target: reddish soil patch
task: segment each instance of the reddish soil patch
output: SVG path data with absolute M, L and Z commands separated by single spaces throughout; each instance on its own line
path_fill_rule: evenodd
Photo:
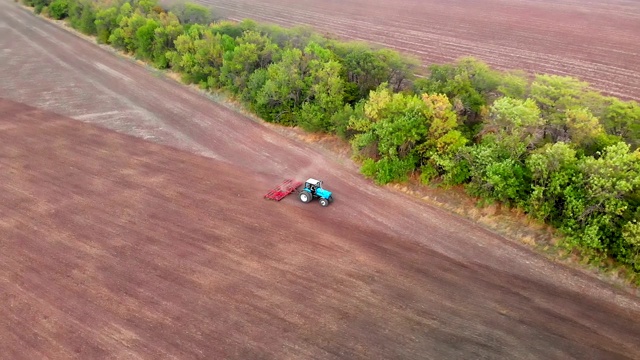
M 311 25 L 320 31 L 337 35 L 345 39 L 365 40 L 416 55 L 426 64 L 450 62 L 461 56 L 474 56 L 500 69 L 520 69 L 535 72 L 574 76 L 589 82 L 601 91 L 624 98 L 640 99 L 640 63 L 637 59 L 640 40 L 640 2 L 624 0 L 604 1 L 592 0 L 509 0 L 461 0 L 449 1 L 427 0 L 378 1 L 363 0 L 199 0 L 198 2 L 212 6 L 223 14 L 235 19 L 250 18 L 287 26 L 303 24 Z
M 325 209 L 316 204 L 301 205 L 292 197 L 278 203 L 262 199 L 263 192 L 274 184 L 252 173 L 218 161 L 130 137 L 5 100 L 0 100 L 0 301 L 0 352 L 11 358 L 109 357 L 278 358 L 454 358 L 467 357 L 542 358 L 637 358 L 640 317 L 636 302 L 618 305 L 546 281 L 503 271 L 476 261 L 458 261 L 416 242 L 363 226 L 358 216 L 347 217 L 339 201 Z M 465 223 L 459 223 L 460 237 L 473 234 Z M 460 243 L 463 238 L 448 238 L 449 242 Z M 351 208 L 362 213 L 364 205 Z
M 20 102 L 0 101 L 0 302 L 0 353 L 11 359 L 57 357 L 126 357 L 263 358 L 639 358 L 640 301 L 592 277 L 550 262 L 525 248 L 465 220 L 401 194 L 377 187 L 362 178 L 352 165 L 314 147 L 286 137 L 142 67 L 122 59 L 23 10 L 11 2 L 0 2 L 0 97 Z M 262 194 L 286 177 L 302 180 L 309 176 L 320 177 L 337 198 L 327 209 L 289 197 L 277 203 L 262 199 Z M 134 138 L 82 123 L 95 124 L 139 137 Z M 58 112 L 75 120 L 43 111 Z

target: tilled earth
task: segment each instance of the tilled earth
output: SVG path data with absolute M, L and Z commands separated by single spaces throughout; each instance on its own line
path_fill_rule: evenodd
M 319 31 L 335 35 L 348 40 L 364 40 L 415 55 L 426 64 L 451 62 L 462 56 L 474 56 L 500 69 L 524 69 L 531 73 L 545 73 L 574 76 L 592 84 L 601 91 L 624 98 L 640 100 L 640 63 L 637 59 L 640 46 L 640 2 L 625 0 L 507 0 L 407 0 L 385 1 L 357 0 L 196 0 L 202 4 L 210 6 L 218 13 L 236 20 L 247 18 L 288 26 L 299 25 L 310 25 Z M 169 4 L 177 0 L 164 0 Z
M 0 354 L 7 358 L 242 358 L 415 358 L 604 359 L 640 357 L 640 301 L 592 277 L 552 263 L 522 247 L 462 219 L 408 197 L 376 187 L 361 178 L 354 167 L 315 149 L 283 136 L 184 87 L 37 18 L 7 0 L 1 0 L 0 9 L 0 245 Z M 264 193 L 287 176 L 302 180 L 310 176 L 322 178 L 337 200 L 328 208 L 302 203 L 291 196 L 278 203 L 262 199 Z

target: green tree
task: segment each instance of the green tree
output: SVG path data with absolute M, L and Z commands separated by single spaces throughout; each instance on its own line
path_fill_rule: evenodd
M 156 11 L 157 7 L 158 9 L 156 0 L 133 0 L 132 3 L 133 7 L 140 13 L 145 16 L 150 14 L 157 13 Z
M 91 6 L 92 5 L 89 0 L 68 0 L 68 11 L 67 20 L 70 25 L 75 29 L 79 29 L 80 25 L 80 20 L 82 16 L 83 9 L 87 6 Z
M 145 23 L 136 30 L 133 45 L 134 46 L 136 55 L 141 58 L 147 60 L 151 60 L 153 52 L 153 46 L 155 38 L 155 31 L 160 25 L 155 19 L 148 18 Z
M 442 93 L 447 95 L 452 102 L 459 117 L 471 128 L 480 122 L 490 99 L 496 96 L 498 87 L 500 83 L 500 75 L 488 67 L 485 63 L 470 57 L 463 57 L 454 64 L 436 65 L 430 65 L 428 78 L 418 83 L 416 91 L 423 93 Z
M 503 202 L 510 205 L 524 206 L 531 192 L 530 179 L 530 174 L 525 165 L 526 155 L 526 148 L 523 143 L 517 148 L 506 146 L 499 142 L 494 135 L 490 134 L 483 138 L 481 143 L 468 149 L 467 159 L 468 163 L 470 180 L 467 189 L 472 195 Z
M 347 101 L 352 104 L 362 99 L 366 98 L 370 91 L 374 90 L 381 84 L 390 78 L 390 70 L 380 56 L 376 56 L 376 54 L 368 45 L 361 43 L 350 43 L 348 44 L 339 44 L 336 49 L 337 53 L 340 57 L 345 73 L 345 77 L 348 82 L 347 86 Z
M 111 34 L 118 26 L 118 20 L 119 10 L 114 6 L 110 6 L 112 7 L 99 8 L 96 14 L 95 24 L 98 42 L 103 43 L 108 43 Z
M 259 109 L 260 115 L 264 116 L 266 120 L 291 125 L 295 124 L 295 111 L 303 102 L 307 91 L 304 80 L 304 74 L 302 70 L 303 53 L 299 49 L 293 48 L 283 50 L 281 60 L 270 65 L 267 69 L 267 80 L 257 94 L 255 101 L 256 109 Z
M 54 0 L 49 6 L 49 12 L 50 16 L 54 19 L 63 19 L 67 17 L 68 16 L 69 6 L 69 1 L 67 0 Z
M 362 100 L 354 106 L 349 105 L 351 104 L 346 104 L 338 111 L 334 113 L 331 117 L 331 121 L 332 127 L 335 131 L 341 138 L 349 140 L 353 137 L 354 133 L 352 129 L 349 129 L 349 123 L 352 118 L 362 118 L 364 115 L 364 108 L 365 100 Z
M 368 100 L 364 105 L 364 116 L 350 119 L 349 127 L 358 133 L 351 140 L 352 146 L 356 152 L 370 158 L 364 162 L 362 170 L 363 174 L 372 177 L 379 183 L 385 183 L 395 180 L 404 180 L 408 172 L 415 169 L 419 159 L 417 147 L 425 139 L 428 128 L 425 114 L 427 110 L 425 102 L 418 96 L 399 93 L 393 94 L 386 83 L 382 83 L 376 90 L 371 92 Z
M 245 32 L 237 41 L 238 45 L 231 51 L 225 53 L 220 78 L 222 85 L 235 93 L 241 93 L 245 90 L 249 78 L 254 71 L 260 68 L 265 68 L 273 62 L 279 52 L 278 46 L 272 42 L 269 38 L 255 31 L 249 31 Z
M 497 91 L 504 96 L 516 99 L 524 99 L 527 97 L 529 89 L 529 81 L 525 72 L 521 70 L 517 71 L 513 71 L 505 72 L 500 78 L 500 83 L 497 88 Z
M 578 146 L 583 148 L 587 148 L 595 144 L 599 137 L 605 134 L 604 129 L 597 118 L 586 108 L 571 108 L 566 111 L 566 122 L 567 132 L 572 142 Z
M 36 14 L 40 14 L 44 8 L 49 6 L 52 2 L 49 0 L 23 0 L 24 4 L 28 6 L 32 6 L 34 7 L 34 11 Z
M 167 52 L 166 56 L 172 69 L 182 74 L 184 80 L 190 83 L 198 83 L 206 79 L 203 75 L 196 59 L 196 53 L 198 49 L 196 46 L 196 42 L 202 38 L 207 27 L 195 24 L 191 26 L 182 34 L 177 37 L 174 43 L 175 49 Z
M 433 177 L 444 174 L 445 183 L 451 184 L 460 182 L 459 173 L 455 170 L 459 167 L 457 156 L 459 150 L 467 143 L 467 139 L 463 135 L 458 129 L 459 125 L 458 119 L 447 96 L 443 94 L 423 94 L 422 99 L 426 106 L 425 111 L 425 115 L 428 126 L 427 136 L 424 142 L 418 146 L 418 152 L 422 158 L 421 178 L 424 183 L 429 182 Z
M 396 51 L 388 49 L 379 49 L 375 53 L 386 66 L 389 70 L 387 77 L 384 81 L 388 83 L 394 92 L 398 92 L 407 87 L 407 86 L 415 77 L 415 73 L 419 65 L 419 59 L 405 55 L 401 55 Z
M 210 25 L 210 27 L 214 33 L 223 35 L 227 35 L 232 38 L 236 39 L 242 36 L 244 32 L 249 31 L 255 31 L 256 25 L 251 19 L 246 19 L 239 23 L 231 21 L 225 20 L 218 21 Z
M 261 107 L 261 105 L 258 105 L 258 95 L 266 83 L 268 79 L 268 74 L 267 69 L 256 69 L 249 77 L 245 90 L 241 93 L 241 97 L 244 101 L 248 102 L 254 112 L 258 114 L 262 114 L 268 112 L 268 108 Z
M 622 237 L 624 241 L 622 250 L 624 262 L 631 264 L 636 272 L 640 272 L 640 224 L 637 219 L 625 223 L 622 229 Z
M 87 35 L 96 35 L 96 27 L 95 23 L 96 17 L 96 11 L 92 2 L 87 2 L 83 7 L 78 26 L 78 29 L 83 33 Z
M 166 55 L 168 52 L 175 51 L 174 41 L 183 33 L 184 29 L 175 15 L 171 13 L 161 13 L 158 17 L 159 26 L 155 28 L 151 54 L 154 66 L 161 69 L 169 66 L 169 60 Z
M 604 112 L 603 123 L 607 133 L 613 135 L 621 137 L 626 142 L 631 145 L 633 149 L 640 147 L 640 105 L 634 101 L 625 102 L 614 98 L 610 98 L 610 104 Z
M 175 14 L 178 18 L 182 24 L 196 24 L 207 25 L 213 22 L 215 17 L 213 15 L 210 9 L 204 6 L 197 4 L 188 2 L 184 3 L 180 3 L 176 4 L 171 8 L 171 12 Z
M 557 226 L 561 224 L 565 214 L 566 194 L 572 194 L 579 193 L 584 184 L 584 178 L 578 167 L 578 160 L 575 150 L 567 143 L 560 142 L 553 144 L 548 144 L 531 155 L 526 161 L 526 165 L 531 174 L 531 180 L 532 192 L 528 202 L 527 210 L 536 218 L 547 221 Z
M 144 26 L 147 22 L 147 18 L 139 12 L 135 11 L 131 16 L 121 16 L 118 28 L 113 31 L 109 38 L 109 42 L 114 46 L 129 53 L 133 53 L 136 51 L 138 43 L 136 36 L 138 29 Z
M 548 136 L 551 142 L 562 141 L 569 141 L 569 136 L 566 121 L 566 111 L 573 108 L 580 107 L 582 103 L 582 99 L 587 91 L 588 87 L 588 83 L 580 81 L 574 78 L 552 75 L 537 75 L 531 86 L 531 98 L 536 101 L 543 117 L 546 121 L 545 135 Z
M 597 158 L 587 157 L 580 163 L 579 167 L 585 178 L 583 195 L 570 203 L 570 213 L 564 227 L 572 235 L 570 245 L 581 245 L 602 254 L 607 254 L 612 250 L 618 248 L 612 255 L 619 255 L 620 251 L 622 235 L 622 226 L 637 212 L 631 202 L 632 196 L 637 196 L 640 189 L 640 151 L 630 152 L 629 145 L 621 142 L 604 149 L 602 156 Z
M 534 101 L 530 99 L 524 100 L 503 97 L 495 100 L 490 109 L 490 113 L 483 126 L 483 133 L 493 133 L 498 141 L 502 143 L 509 148 L 513 148 L 518 153 L 524 143 L 526 149 L 533 149 L 543 136 L 544 122 L 539 109 Z
M 341 110 L 344 104 L 344 82 L 341 76 L 342 70 L 341 64 L 336 60 L 336 56 L 329 50 L 311 41 L 304 51 L 304 55 L 307 62 L 304 80 L 308 89 L 307 96 L 299 112 L 299 122 L 302 127 L 309 131 L 329 131 L 333 130 L 331 120 L 332 115 Z

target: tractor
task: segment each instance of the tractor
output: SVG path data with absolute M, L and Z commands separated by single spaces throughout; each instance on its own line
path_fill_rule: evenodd
M 310 178 L 305 182 L 303 189 L 298 194 L 300 199 L 303 203 L 307 203 L 311 202 L 314 198 L 319 198 L 319 202 L 321 206 L 325 207 L 329 205 L 333 200 L 332 193 L 322 187 L 323 181 Z

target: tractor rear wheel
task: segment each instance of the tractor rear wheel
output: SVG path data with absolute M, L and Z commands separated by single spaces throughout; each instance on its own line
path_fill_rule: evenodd
M 325 207 L 329 205 L 329 200 L 328 200 L 324 198 L 320 198 L 319 202 L 321 206 Z
M 300 192 L 299 195 L 300 200 L 304 203 L 309 203 L 312 199 L 312 194 L 308 191 L 304 190 Z

